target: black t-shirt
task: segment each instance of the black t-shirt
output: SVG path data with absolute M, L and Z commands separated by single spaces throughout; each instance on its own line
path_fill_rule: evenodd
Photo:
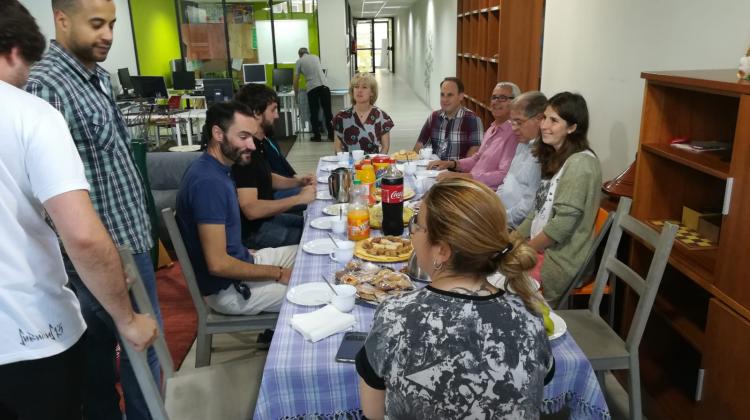
M 256 149 L 252 154 L 250 163 L 244 166 L 236 165 L 232 166 L 232 177 L 237 188 L 256 188 L 258 192 L 258 199 L 265 200 L 273 200 L 273 195 L 272 172 L 270 166 L 266 160 L 264 151 L 262 147 L 257 147 L 256 141 Z M 271 218 L 266 218 L 253 220 L 249 220 L 241 213 L 243 237 L 258 230 L 262 223 Z
M 283 154 L 281 154 L 281 150 L 276 142 L 270 138 L 266 138 L 266 140 L 262 142 L 261 148 L 263 151 L 272 171 L 273 172 L 285 177 L 294 177 L 296 173 Z

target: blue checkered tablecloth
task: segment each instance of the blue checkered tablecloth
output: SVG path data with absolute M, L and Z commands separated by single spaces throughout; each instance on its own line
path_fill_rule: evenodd
M 309 312 L 320 308 L 300 306 L 287 301 L 282 306 L 275 332 L 265 365 L 253 419 L 361 419 L 358 389 L 358 376 L 353 364 L 335 362 L 335 356 L 343 336 L 343 332 L 314 343 L 308 342 L 290 326 L 292 315 Z M 590 364 L 571 336 L 567 334 L 551 342 L 557 370 L 553 379 L 545 388 L 542 412 L 550 413 L 559 411 L 567 406 L 573 419 L 609 419 L 610 415 L 603 395 Z M 313 255 L 299 249 L 289 287 L 309 282 L 319 282 L 324 274 L 331 280 L 340 267 L 326 255 Z M 317 200 L 308 206 L 301 244 L 326 236 L 327 231 L 319 230 L 308 226 L 311 220 L 322 215 L 323 208 L 334 202 Z M 355 331 L 370 331 L 374 314 L 374 308 L 357 304 L 352 313 L 356 317 Z M 319 189 L 325 188 L 326 184 L 319 184 Z M 318 176 L 327 174 L 319 171 Z M 402 264 L 394 264 L 398 269 Z

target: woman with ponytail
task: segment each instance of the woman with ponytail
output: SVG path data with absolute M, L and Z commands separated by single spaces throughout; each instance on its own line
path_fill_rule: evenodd
M 509 235 L 506 223 L 506 211 L 494 192 L 479 182 L 460 178 L 439 181 L 424 197 L 419 212 L 408 224 L 419 267 L 430 275 L 432 282 L 427 287 L 385 301 L 377 309 L 372 329 L 357 359 L 362 409 L 366 418 L 415 419 L 452 418 L 498 418 L 535 419 L 539 417 L 544 381 L 554 362 L 539 309 L 542 302 L 529 285 L 525 272 L 535 266 L 536 254 L 520 237 Z M 506 288 L 515 292 L 506 293 L 487 282 L 487 276 L 497 271 L 506 276 Z

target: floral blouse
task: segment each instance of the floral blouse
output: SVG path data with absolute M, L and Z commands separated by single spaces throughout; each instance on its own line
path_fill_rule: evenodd
M 340 112 L 333 118 L 332 123 L 336 134 L 341 141 L 343 151 L 362 150 L 368 153 L 379 153 L 381 146 L 381 138 L 393 128 L 394 124 L 390 116 L 383 111 L 376 107 L 372 107 L 369 114 L 363 124 L 352 107 L 344 110 Z

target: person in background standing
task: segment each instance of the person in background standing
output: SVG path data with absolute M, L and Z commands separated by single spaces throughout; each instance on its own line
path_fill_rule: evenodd
M 314 55 L 310 54 L 307 48 L 302 47 L 298 51 L 299 58 L 295 65 L 295 75 L 293 83 L 295 94 L 298 94 L 300 74 L 305 76 L 306 86 L 310 115 L 311 127 L 313 135 L 310 141 L 321 142 L 320 131 L 319 110 L 322 108 L 324 116 L 324 121 L 327 132 L 328 141 L 333 141 L 334 134 L 331 122 L 333 118 L 331 108 L 331 93 L 327 83 L 326 76 L 322 69 L 319 57 Z

